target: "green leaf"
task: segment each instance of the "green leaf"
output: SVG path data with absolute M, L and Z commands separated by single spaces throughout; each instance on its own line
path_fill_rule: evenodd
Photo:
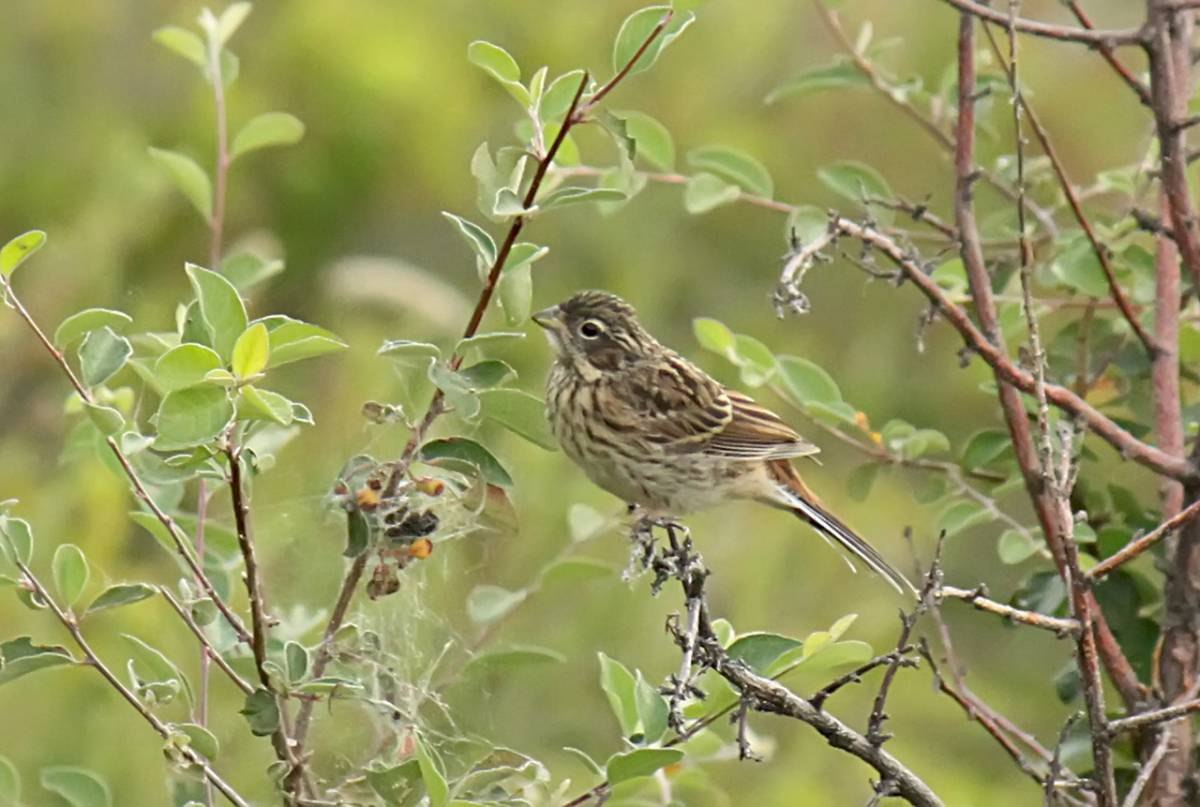
M 6 551 L 4 557 L 9 558 L 8 553 L 15 553 L 15 558 L 26 564 L 30 563 L 33 547 L 33 539 L 31 527 L 25 519 L 11 518 L 0 514 L 0 535 L 5 539 L 3 545 Z
M 556 78 L 545 91 L 541 102 L 540 111 L 542 120 L 547 121 L 557 120 L 566 114 L 584 76 L 584 72 L 581 68 L 568 72 Z
M 1050 267 L 1051 272 L 1063 285 L 1094 298 L 1103 299 L 1109 296 L 1110 290 L 1102 266 L 1086 236 L 1078 236 L 1066 248 L 1059 250 Z
M 212 761 L 216 759 L 219 753 L 219 743 L 216 737 L 208 729 L 193 723 L 172 724 L 172 730 L 183 734 L 187 739 L 187 745 L 206 759 Z
M 348 514 L 347 535 L 347 545 L 343 552 L 344 557 L 352 558 L 360 556 L 368 548 L 371 535 L 371 530 L 365 516 L 361 511 L 357 509 Z
M 513 190 L 503 186 L 497 192 L 491 210 L 492 217 L 501 218 L 509 218 L 527 213 L 531 208 L 527 210 L 521 197 Z
M 449 788 L 445 776 L 437 759 L 427 746 L 423 737 L 418 734 L 415 738 L 415 752 L 420 767 L 422 779 L 429 801 L 429 807 L 447 807 L 449 796 Z
M 526 334 L 521 332 L 486 332 L 462 339 L 456 344 L 456 352 L 463 353 L 472 348 L 483 350 L 491 348 L 497 344 L 513 340 L 525 339 Z
M 459 375 L 468 382 L 470 387 L 477 390 L 498 386 L 509 379 L 516 377 L 516 371 L 506 362 L 495 359 L 488 359 L 459 370 Z
M 847 479 L 847 491 L 852 499 L 859 502 L 866 501 L 877 478 L 883 466 L 879 463 L 872 462 L 861 465 L 853 471 Z
M 604 769 L 599 766 L 599 764 L 594 761 L 590 755 L 580 749 L 564 745 L 563 750 L 575 757 L 593 774 L 604 777 Z
M 753 632 L 740 635 L 727 649 L 730 656 L 742 660 L 754 671 L 761 674 L 782 654 L 802 645 L 799 640 L 777 634 L 765 632 Z
M 624 665 L 601 652 L 598 656 L 601 670 L 600 684 L 620 725 L 623 736 L 629 737 L 637 731 L 639 720 L 637 710 L 635 689 L 636 685 L 635 678 Z
M 610 188 L 574 186 L 564 186 L 556 189 L 543 198 L 537 201 L 537 207 L 544 209 L 572 204 L 596 202 L 602 202 L 623 201 L 627 195 L 621 190 Z
M 778 377 L 787 396 L 794 402 L 802 406 L 811 403 L 836 404 L 842 402 L 840 390 L 834 380 L 823 368 L 811 361 L 797 356 L 778 356 Z
M 694 318 L 693 323 L 693 331 L 698 343 L 704 348 L 732 361 L 735 355 L 736 338 L 733 332 L 719 320 L 708 318 Z
M 246 718 L 252 733 L 256 736 L 269 736 L 279 729 L 280 721 L 280 716 L 276 699 L 272 693 L 263 687 L 260 687 L 246 697 L 243 708 L 238 712 Z
M 0 250 L 0 278 L 9 278 L 15 270 L 20 265 L 45 244 L 47 237 L 45 232 L 38 230 L 33 230 L 24 233 L 8 241 Z
M 307 649 L 296 641 L 288 641 L 284 647 L 287 673 L 289 682 L 294 684 L 300 682 L 305 676 L 309 668 L 309 655 Z
M 492 43 L 482 40 L 476 40 L 469 44 L 467 53 L 469 62 L 485 71 L 504 87 L 514 98 L 524 106 L 530 105 L 531 99 L 528 91 L 520 82 L 520 69 L 516 61 L 506 50 Z
M 182 447 L 206 443 L 216 437 L 233 418 L 233 407 L 224 389 L 216 386 L 204 385 L 170 392 L 162 399 L 156 417 L 156 424 L 161 442 L 173 447 Z
M 520 325 L 528 319 L 531 311 L 533 287 L 532 283 L 531 264 L 527 262 L 513 268 L 506 268 L 501 275 L 499 282 L 499 298 L 505 313 L 506 324 L 510 326 Z
M 295 417 L 294 402 L 277 393 L 250 385 L 245 385 L 240 389 L 237 407 L 238 419 L 265 420 L 284 426 L 291 425 Z
M 238 338 L 233 347 L 231 365 L 232 372 L 240 379 L 250 378 L 262 372 L 267 366 L 270 350 L 269 334 L 264 323 L 256 322 L 248 327 Z
M 125 420 L 121 412 L 110 406 L 94 403 L 84 402 L 84 408 L 91 421 L 104 436 L 110 436 L 120 433 L 125 428 Z
M 510 252 L 504 269 L 506 273 L 525 265 L 534 263 L 549 252 L 549 247 L 541 246 L 527 242 L 523 242 L 514 245 Z
M 810 68 L 770 92 L 765 99 L 766 104 L 772 104 L 783 98 L 808 95 L 831 89 L 838 89 L 856 87 L 870 87 L 870 82 L 858 68 L 849 62 L 839 61 L 831 65 Z
M 513 484 L 512 477 L 495 456 L 482 445 L 472 440 L 461 437 L 452 437 L 427 442 L 420 449 L 420 459 L 425 462 L 437 465 L 447 464 L 452 466 L 456 463 L 463 462 L 475 467 L 487 483 L 510 488 Z
M 637 713 L 641 724 L 644 743 L 656 743 L 661 739 L 668 726 L 668 717 L 669 711 L 667 702 L 659 692 L 657 688 L 648 683 L 639 670 L 635 679 L 635 700 Z
M 728 183 L 712 174 L 701 172 L 689 178 L 684 193 L 684 205 L 687 212 L 695 215 L 704 213 L 737 200 L 741 193 L 738 187 Z
M 481 406 L 479 397 L 467 381 L 441 362 L 434 362 L 429 365 L 427 373 L 429 380 L 444 394 L 446 402 L 459 417 L 471 422 L 475 421 L 479 414 Z
M 523 391 L 508 389 L 481 390 L 478 395 L 482 405 L 482 411 L 484 416 L 498 423 L 542 448 L 551 451 L 557 450 L 557 443 L 550 430 L 546 415 L 544 402 L 539 398 Z
M 773 194 L 773 182 L 769 173 L 765 166 L 751 155 L 736 149 L 722 146 L 706 146 L 692 149 L 688 154 L 688 162 L 692 167 L 716 174 L 735 183 L 749 192 L 758 196 L 770 198 Z
M 419 798 L 423 794 L 419 761 L 413 757 L 403 763 L 391 767 L 381 768 L 372 767 L 365 770 L 363 774 L 367 782 L 388 807 L 409 807 L 416 804 Z
M 789 245 L 794 239 L 802 245 L 812 244 L 827 233 L 829 229 L 829 212 L 810 205 L 803 205 L 795 208 L 789 213 L 785 229 L 785 235 Z
M 615 754 L 606 762 L 606 777 L 611 786 L 635 778 L 650 775 L 665 767 L 680 762 L 684 756 L 684 752 L 673 748 L 644 748 Z
M 173 183 L 193 205 L 206 221 L 211 221 L 212 216 L 213 196 L 211 181 L 203 169 L 190 157 L 173 151 L 149 147 L 149 155 L 167 174 Z
M 770 380 L 777 373 L 778 363 L 772 352 L 761 341 L 739 333 L 735 338 L 733 361 L 740 369 L 740 375 L 743 383 L 752 387 L 758 387 Z
M 48 766 L 41 769 L 40 782 L 43 788 L 59 796 L 72 807 L 111 807 L 112 803 L 111 793 L 105 781 L 92 771 L 83 768 L 71 766 Z
M 52 571 L 56 589 L 67 607 L 72 607 L 77 603 L 89 578 L 89 567 L 83 552 L 74 544 L 61 544 L 55 551 L 52 562 Z
M 190 683 L 187 678 L 175 664 L 164 654 L 136 636 L 124 633 L 120 636 L 128 642 L 135 667 L 140 670 L 140 675 L 150 682 L 168 682 L 173 680 L 179 682 L 182 691 L 189 707 L 195 703 Z
M 567 659 L 563 654 L 547 648 L 531 645 L 511 645 L 488 650 L 474 655 L 463 668 L 463 674 L 488 674 L 502 671 L 506 674 L 516 668 L 543 665 L 547 663 L 564 663 Z
M 613 53 L 613 72 L 618 73 L 629 63 L 653 31 L 671 10 L 670 6 L 663 5 L 644 8 L 629 15 L 623 22 L 616 36 Z M 660 56 L 661 52 L 693 22 L 696 16 L 690 11 L 674 13 L 661 32 L 645 50 L 626 75 L 632 76 L 650 69 Z
M 861 162 L 849 161 L 840 161 L 817 169 L 818 179 L 827 187 L 836 193 L 855 202 L 862 203 L 865 197 L 872 198 L 891 199 L 893 194 L 887 182 L 874 168 Z M 881 221 L 886 217 L 889 223 L 891 218 L 889 209 L 876 207 L 872 210 Z
M 77 662 L 64 648 L 56 646 L 35 645 L 27 635 L 0 643 L 0 686 L 42 669 L 73 664 Z
M 207 61 L 207 53 L 205 45 L 201 38 L 192 32 L 177 26 L 166 26 L 155 30 L 151 36 L 152 40 L 188 60 L 202 70 L 206 69 Z
M 79 349 L 81 380 L 88 387 L 95 387 L 105 382 L 119 371 L 133 353 L 132 345 L 127 339 L 106 326 L 89 332 L 85 337 Z
M 239 253 L 222 260 L 221 272 L 239 291 L 243 292 L 283 272 L 286 264 L 280 259 L 265 259 L 250 253 Z
M 488 267 L 495 263 L 497 251 L 495 243 L 491 236 L 479 226 L 468 220 L 443 210 L 442 215 L 456 225 L 462 236 L 475 253 Z
M 1008 529 L 1003 532 L 998 541 L 997 550 L 1000 559 L 1004 564 L 1012 565 L 1020 563 L 1037 553 L 1039 548 L 1037 544 L 1032 541 L 1020 531 L 1015 529 Z
M 101 308 L 89 308 L 68 316 L 56 329 L 52 341 L 56 348 L 65 349 L 77 339 L 92 331 L 106 327 L 117 333 L 122 333 L 133 321 L 129 315 L 119 311 Z
M 674 170 L 675 160 L 675 148 L 671 134 L 665 126 L 649 115 L 636 111 L 620 111 L 615 113 L 625 121 L 627 134 L 636 141 L 636 155 L 660 170 L 669 172 Z
M 283 112 L 267 112 L 254 117 L 237 133 L 232 145 L 231 158 L 235 158 L 253 150 L 269 147 L 295 144 L 301 140 L 305 132 L 305 125 L 296 116 Z
M 385 341 L 376 354 L 391 357 L 407 364 L 424 366 L 431 359 L 441 359 L 441 349 L 431 343 L 400 339 Z
M 120 607 L 142 601 L 155 595 L 159 591 L 156 587 L 143 583 L 130 583 L 128 584 L 117 584 L 109 587 L 92 601 L 85 611 L 85 616 L 108 609 Z
M 192 343 L 185 343 L 171 349 L 161 355 L 154 366 L 154 374 L 164 392 L 171 392 L 187 388 L 205 382 L 207 373 L 222 368 L 221 357 L 209 347 Z
M 219 16 L 214 33 L 219 46 L 224 47 L 244 21 L 252 9 L 252 2 L 236 2 L 229 5 Z
M 570 557 L 556 561 L 545 568 L 541 573 L 540 578 L 543 584 L 565 584 L 576 585 L 598 579 L 612 579 L 615 575 L 615 568 L 609 563 L 598 559 L 586 557 Z
M 572 542 L 577 543 L 587 541 L 596 536 L 608 526 L 608 519 L 602 514 L 590 506 L 583 504 L 573 504 L 568 508 L 567 517 Z
M 234 344 L 247 327 L 248 322 L 244 304 L 236 288 L 226 279 L 217 273 L 193 264 L 186 264 L 185 269 L 198 300 L 201 317 L 211 338 L 211 345 L 225 362 L 230 360 Z
M 270 339 L 268 368 L 273 368 L 290 363 L 344 350 L 348 347 L 337 335 L 321 327 L 282 315 L 273 315 L 256 320 L 267 327 Z
M 969 439 L 962 453 L 962 466 L 969 470 L 973 470 L 986 467 L 995 462 L 1011 448 L 1011 440 L 1008 432 L 999 430 L 983 430 L 973 434 Z
M 953 502 L 940 513 L 938 524 L 939 529 L 945 531 L 948 537 L 963 531 L 973 526 L 990 521 L 995 517 L 984 508 L 975 502 L 963 500 L 958 500 Z
M 513 591 L 494 585 L 484 584 L 475 587 L 468 596 L 467 605 L 468 613 L 473 622 L 483 625 L 489 624 L 503 618 L 526 599 L 528 592 L 524 589 Z

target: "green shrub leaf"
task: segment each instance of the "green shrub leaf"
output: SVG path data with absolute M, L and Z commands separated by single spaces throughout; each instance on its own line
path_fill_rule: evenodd
M 430 464 L 443 465 L 453 468 L 455 464 L 465 463 L 477 469 L 486 482 L 503 487 L 511 487 L 513 483 L 512 477 L 495 456 L 481 444 L 463 437 L 450 437 L 427 442 L 421 447 L 420 454 L 421 460 Z
M 770 198 L 773 194 L 773 182 L 769 172 L 759 161 L 747 153 L 728 147 L 714 145 L 701 147 L 692 150 L 687 154 L 689 164 L 697 169 L 711 172 L 735 183 L 749 192 L 758 196 Z
M 606 773 L 609 784 L 614 785 L 637 777 L 648 776 L 667 766 L 680 762 L 684 756 L 684 752 L 673 748 L 643 748 L 613 755 L 606 763 Z
M 623 22 L 616 36 L 613 53 L 613 73 L 621 71 L 631 60 L 656 27 L 671 10 L 671 6 L 661 5 L 644 8 L 629 15 Z M 666 47 L 678 37 L 696 19 L 691 11 L 676 11 L 662 31 L 640 56 L 627 75 L 635 75 L 651 68 Z
M 481 390 L 478 396 L 482 404 L 482 411 L 484 416 L 502 425 L 540 447 L 550 451 L 557 451 L 557 442 L 551 433 L 542 399 L 520 390 L 504 389 Z
M 211 385 L 200 385 L 170 392 L 162 399 L 157 414 L 157 428 L 163 447 L 172 446 L 182 447 L 205 443 L 217 436 L 233 418 L 233 406 L 223 388 Z
M 213 194 L 211 181 L 203 169 L 190 157 L 173 151 L 150 147 L 149 152 L 150 156 L 167 174 L 173 183 L 193 205 L 207 222 L 212 219 Z
M 90 308 L 75 313 L 65 318 L 55 331 L 52 341 L 56 348 L 64 349 L 81 337 L 92 331 L 106 327 L 117 333 L 122 333 L 134 322 L 129 315 L 119 311 L 101 308 Z
M 235 158 L 253 150 L 270 147 L 295 144 L 301 140 L 305 131 L 305 125 L 295 116 L 284 112 L 267 112 L 254 117 L 237 133 L 232 145 L 231 157 Z
M 202 319 L 211 340 L 211 345 L 226 363 L 231 359 L 233 347 L 237 340 L 246 329 L 248 322 L 244 304 L 238 291 L 227 279 L 215 272 L 193 264 L 186 264 L 185 269 L 197 298 Z
M 87 583 L 89 576 L 89 567 L 83 552 L 74 544 L 61 544 L 55 551 L 52 562 L 52 571 L 56 589 L 66 606 L 71 607 L 77 603 Z
M 60 797 L 72 807 L 112 807 L 112 798 L 108 786 L 98 775 L 87 769 L 71 766 L 50 766 L 42 769 L 40 779 L 42 787 Z
M 94 613 L 135 603 L 152 597 L 157 593 L 158 589 L 148 584 L 142 583 L 131 583 L 127 584 L 117 584 L 109 587 L 92 601 L 85 611 L 85 615 L 90 615 Z
M 133 349 L 128 339 L 120 335 L 107 326 L 103 326 L 86 334 L 79 348 L 81 379 L 87 387 L 95 387 L 105 382 L 120 370 L 133 353 Z

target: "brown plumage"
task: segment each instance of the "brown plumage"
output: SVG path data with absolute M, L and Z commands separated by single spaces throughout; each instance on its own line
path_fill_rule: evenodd
M 547 383 L 547 406 L 552 429 L 564 450 L 598 486 L 658 517 L 677 517 L 734 498 L 751 499 L 795 513 L 825 538 L 836 542 L 902 591 L 913 588 L 874 548 L 823 507 L 792 465 L 791 459 L 816 454 L 820 449 L 800 436 L 779 417 L 740 392 L 726 388 L 683 357 L 659 343 L 640 324 L 632 307 L 613 294 L 584 290 L 559 305 L 534 314 L 534 320 L 545 329 L 557 355 Z

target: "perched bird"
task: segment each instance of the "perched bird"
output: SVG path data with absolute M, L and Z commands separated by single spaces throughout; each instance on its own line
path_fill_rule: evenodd
M 545 329 L 557 356 L 548 378 L 546 399 L 551 427 L 566 454 L 599 486 L 654 517 L 677 517 L 731 499 L 750 499 L 793 512 L 825 538 L 834 541 L 902 591 L 913 591 L 911 584 L 867 542 L 824 508 L 791 464 L 791 459 L 814 455 L 820 451 L 770 411 L 743 394 L 722 385 L 693 364 L 657 341 L 640 323 L 633 308 L 617 296 L 601 291 L 582 291 L 560 304 L 535 313 L 532 319 Z

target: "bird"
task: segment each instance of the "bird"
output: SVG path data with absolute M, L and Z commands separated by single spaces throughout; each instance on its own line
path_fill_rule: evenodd
M 784 422 L 782 418 L 743 393 L 724 386 L 687 359 L 659 342 L 641 323 L 632 305 L 606 291 L 586 290 L 532 315 L 532 320 L 543 328 L 556 355 L 547 378 L 546 403 L 551 430 L 566 454 L 595 484 L 652 518 L 670 520 L 734 499 L 748 499 L 793 513 L 830 542 L 841 547 L 902 592 L 916 592 L 911 584 L 869 543 L 823 506 L 792 464 L 794 458 L 813 457 L 821 450 Z

